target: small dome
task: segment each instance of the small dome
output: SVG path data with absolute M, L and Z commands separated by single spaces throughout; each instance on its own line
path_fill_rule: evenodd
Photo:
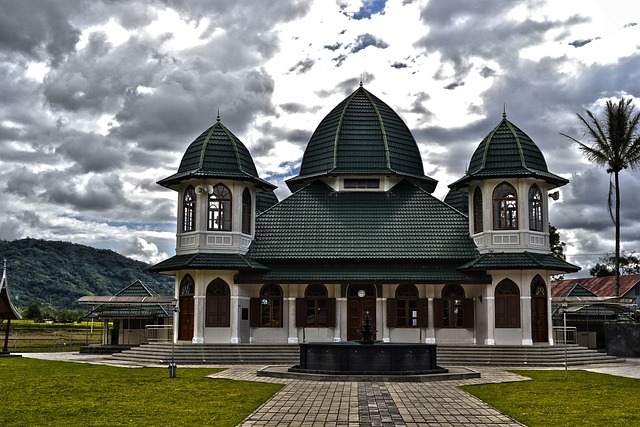
M 195 178 L 208 178 L 231 179 L 252 181 L 259 187 L 271 190 L 277 187 L 259 178 L 254 162 L 248 150 L 242 142 L 220 122 L 219 117 L 217 122 L 205 131 L 190 144 L 182 158 L 177 173 L 158 182 L 158 184 L 168 187 L 179 182 Z
M 302 159 L 299 176 L 286 181 L 293 191 L 311 180 L 330 175 L 393 175 L 406 177 L 415 181 L 431 193 L 435 188 L 437 181 L 424 175 L 422 160 L 417 144 L 409 129 L 399 116 L 385 103 L 360 86 L 357 90 L 339 104 L 322 120 L 310 139 Z
M 471 158 L 467 172 L 464 177 L 450 185 L 450 189 L 459 189 L 467 186 L 471 181 L 492 178 L 505 178 L 534 177 L 545 181 L 555 186 L 565 185 L 569 181 L 549 172 L 544 156 L 538 147 L 528 135 L 506 119 L 506 114 L 503 114 L 503 119 L 481 142 Z

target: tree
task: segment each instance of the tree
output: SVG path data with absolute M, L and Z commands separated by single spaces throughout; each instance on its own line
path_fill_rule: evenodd
M 560 240 L 560 236 L 555 226 L 549 225 L 549 236 L 550 250 L 550 254 L 562 260 L 566 260 L 566 257 L 564 253 L 564 248 L 566 245 L 566 243 Z M 550 278 L 553 280 L 563 280 L 565 275 L 554 275 Z
M 39 321 L 43 318 L 41 310 L 39 304 L 36 302 L 32 302 L 28 307 L 24 315 L 25 318 L 30 319 L 37 321 Z
M 609 100 L 605 103 L 605 118 L 601 121 L 590 111 L 586 110 L 588 120 L 579 114 L 576 114 L 584 127 L 585 134 L 591 141 L 591 145 L 582 142 L 577 139 L 565 134 L 561 134 L 575 142 L 586 159 L 598 165 L 606 167 L 607 173 L 611 174 L 608 198 L 608 204 L 609 212 L 615 226 L 615 264 L 614 268 L 616 296 L 619 296 L 620 280 L 620 197 L 619 172 L 628 168 L 635 169 L 640 166 L 640 138 L 637 133 L 640 120 L 640 112 L 634 112 L 635 107 L 631 99 L 621 98 L 617 104 Z
M 619 263 L 619 270 L 622 275 L 640 274 L 640 259 L 635 252 L 629 253 L 623 252 L 623 254 L 618 257 Z M 600 262 L 590 269 L 589 273 L 593 277 L 600 277 L 615 276 L 615 263 L 616 257 L 613 255 L 608 255 L 600 258 L 601 264 Z

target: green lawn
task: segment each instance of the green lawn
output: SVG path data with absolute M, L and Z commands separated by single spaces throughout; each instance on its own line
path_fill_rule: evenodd
M 167 368 L 125 368 L 77 363 L 48 361 L 18 357 L 0 358 L 0 424 L 7 427 L 12 426 L 195 426 L 203 425 L 220 427 L 234 426 L 280 389 L 283 385 L 205 378 L 218 370 L 210 368 L 183 368 L 178 365 L 177 378 L 169 378 Z
M 532 381 L 471 386 L 466 386 L 462 388 L 522 423 L 530 427 L 563 427 L 640 426 L 640 416 L 638 412 L 638 404 L 640 397 L 640 380 L 576 370 L 570 370 L 566 381 L 564 371 L 550 370 L 518 370 L 513 372 L 531 378 Z

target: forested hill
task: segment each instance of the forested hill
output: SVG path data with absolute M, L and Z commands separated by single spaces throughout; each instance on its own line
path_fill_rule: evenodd
M 138 279 L 151 289 L 161 295 L 172 295 L 173 289 L 174 277 L 152 274 L 146 271 L 148 265 L 121 255 L 111 250 L 98 249 L 68 242 L 50 241 L 27 238 L 14 241 L 0 241 L 0 263 L 4 257 L 7 261 L 7 278 L 11 297 L 15 305 L 23 312 L 32 302 L 36 302 L 42 307 L 46 307 L 56 310 L 72 310 L 83 308 L 76 303 L 79 297 L 87 295 L 113 295 Z

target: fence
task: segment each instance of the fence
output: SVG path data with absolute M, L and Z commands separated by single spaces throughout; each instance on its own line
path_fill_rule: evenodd
M 553 328 L 554 342 L 557 344 L 565 344 L 565 334 L 564 332 L 565 328 L 562 326 L 554 326 Z M 566 340 L 566 344 L 577 344 L 577 327 L 566 327 Z
M 161 342 L 171 342 L 173 335 L 173 325 L 146 325 L 145 328 L 146 340 L 148 343 Z
M 102 341 L 102 331 L 98 329 L 94 330 L 85 328 L 79 329 L 57 329 L 53 330 L 43 329 L 23 329 L 11 327 L 7 348 L 11 352 L 64 351 L 73 351 L 78 350 L 81 346 L 85 346 L 91 344 L 100 344 Z M 4 338 L 4 329 L 2 333 Z

